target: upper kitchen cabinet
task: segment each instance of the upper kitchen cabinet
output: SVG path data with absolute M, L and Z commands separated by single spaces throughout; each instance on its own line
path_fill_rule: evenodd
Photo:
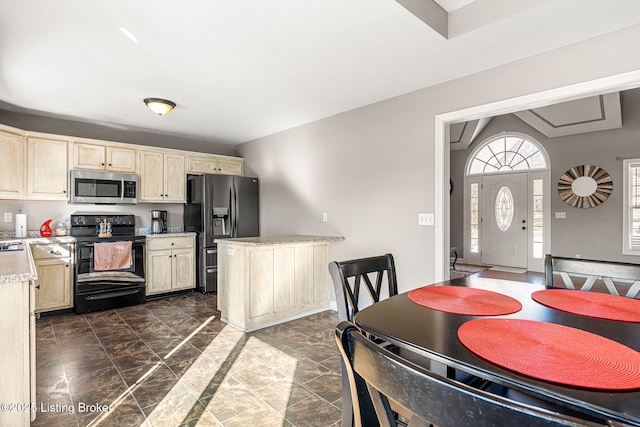
M 188 167 L 187 172 L 191 174 L 221 174 L 242 176 L 242 171 L 243 159 L 210 155 L 188 155 Z
M 81 143 L 75 142 L 72 148 L 72 168 L 75 169 L 101 170 L 134 173 L 136 172 L 136 150 L 131 148 L 115 146 Z
M 22 133 L 14 132 L 8 128 L 2 127 L 0 131 L 0 198 L 20 199 L 24 197 L 25 191 L 25 153 L 23 137 Z
M 64 140 L 48 139 L 33 137 L 27 137 L 27 197 L 31 199 L 42 200 L 67 200 L 68 178 L 69 174 L 68 153 L 68 142 Z
M 178 154 L 149 151 L 139 151 L 139 158 L 140 191 L 139 202 L 171 202 L 184 203 L 186 199 L 186 179 L 185 156 Z

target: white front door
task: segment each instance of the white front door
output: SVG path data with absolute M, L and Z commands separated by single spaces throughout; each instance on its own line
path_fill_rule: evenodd
M 528 226 L 527 222 L 528 214 L 528 178 L 527 173 L 514 173 L 516 174 L 490 175 L 483 177 L 482 196 L 483 202 L 482 219 L 481 260 L 482 264 L 522 268 L 527 268 L 528 252 Z

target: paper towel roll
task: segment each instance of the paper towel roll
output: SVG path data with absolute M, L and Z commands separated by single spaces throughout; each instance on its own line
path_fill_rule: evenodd
M 27 215 L 25 214 L 16 214 L 15 217 L 15 237 L 18 238 L 27 237 Z

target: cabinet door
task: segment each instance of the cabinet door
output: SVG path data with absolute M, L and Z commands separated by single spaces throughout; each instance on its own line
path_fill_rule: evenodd
M 36 261 L 36 267 L 38 279 L 35 283 L 36 287 L 35 292 L 35 307 L 36 311 L 44 311 L 68 308 L 73 307 L 72 299 L 71 264 L 61 259 L 44 259 Z
M 164 200 L 166 201 L 179 202 L 186 202 L 186 184 L 185 161 L 184 155 L 164 154 L 164 174 L 165 172 L 164 183 L 165 193 Z
M 25 163 L 24 158 L 24 148 L 22 136 L 4 132 L 0 132 L 0 197 L 16 199 L 24 197 L 24 167 Z
M 311 303 L 313 298 L 313 247 L 305 245 L 306 246 L 296 246 L 294 251 L 294 269 L 295 273 L 294 286 L 294 307 L 301 307 Z
M 218 174 L 233 175 L 242 176 L 242 160 L 220 159 L 218 162 Z
M 193 249 L 181 249 L 172 251 L 173 258 L 172 263 L 172 267 L 173 283 L 172 290 L 195 288 L 195 257 Z
M 172 251 L 147 251 L 147 260 L 146 283 L 147 293 L 148 295 L 172 291 Z
M 105 146 L 79 143 L 73 143 L 73 168 L 93 170 L 105 170 Z
M 36 138 L 28 138 L 27 142 L 28 158 L 27 163 L 28 167 L 27 194 L 29 198 L 40 200 L 67 200 L 68 164 L 67 141 L 52 140 Z
M 110 147 L 106 147 L 107 165 L 107 169 L 111 171 L 125 172 L 130 173 L 135 173 L 136 169 L 136 151 L 133 149 L 118 147 Z
M 162 201 L 164 194 L 164 153 L 140 151 L 140 193 L 139 197 L 140 201 Z
M 206 174 L 213 174 L 217 172 L 218 166 L 218 161 L 216 157 L 210 156 L 193 156 L 189 155 L 188 158 L 188 167 L 187 172 L 197 174 L 201 173 Z
M 247 298 L 249 299 L 249 318 L 252 319 L 273 314 L 274 286 L 274 249 L 252 249 L 248 252 L 249 272 L 250 281 Z

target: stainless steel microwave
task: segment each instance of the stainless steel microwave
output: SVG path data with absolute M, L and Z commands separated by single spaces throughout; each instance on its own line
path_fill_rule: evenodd
M 70 174 L 69 189 L 69 204 L 138 204 L 138 175 L 113 172 L 90 171 L 80 170 L 71 170 Z

